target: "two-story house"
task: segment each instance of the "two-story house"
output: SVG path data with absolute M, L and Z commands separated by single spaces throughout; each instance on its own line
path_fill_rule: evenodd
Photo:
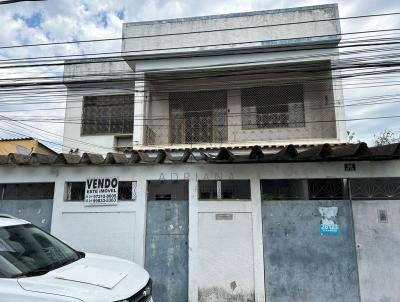
M 341 38 L 337 6 L 329 6 L 269 11 L 145 22 L 126 23 L 123 27 L 121 58 L 72 61 L 65 66 L 65 80 L 69 94 L 67 104 L 66 121 L 80 119 L 81 123 L 66 123 L 64 133 L 66 137 L 97 145 L 103 148 L 89 147 L 75 143 L 82 150 L 88 149 L 104 154 L 111 150 L 123 150 L 126 146 L 134 149 L 155 148 L 188 148 L 253 146 L 298 144 L 345 143 L 346 139 L 340 74 L 334 67 L 339 55 L 337 46 Z

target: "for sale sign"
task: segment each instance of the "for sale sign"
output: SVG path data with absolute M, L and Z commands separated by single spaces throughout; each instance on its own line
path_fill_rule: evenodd
M 85 189 L 85 199 L 84 204 L 87 206 L 117 205 L 118 199 L 118 178 L 103 178 L 87 179 Z

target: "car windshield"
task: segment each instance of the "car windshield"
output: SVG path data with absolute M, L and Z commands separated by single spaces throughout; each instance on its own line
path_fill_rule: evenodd
M 4 227 L 0 227 L 0 278 L 7 278 L 26 277 L 44 274 L 51 270 L 55 269 L 75 261 L 81 258 L 80 254 L 60 241 L 35 226 L 27 224 L 17 225 Z

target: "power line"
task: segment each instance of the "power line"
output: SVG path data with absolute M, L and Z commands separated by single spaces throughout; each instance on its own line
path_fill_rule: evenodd
M 1 0 L 0 3 L 0 5 L 11 4 L 23 2 L 33 2 L 46 1 L 48 0 Z
M 117 80 L 122 77 L 126 77 L 130 76 L 131 81 L 132 80 L 136 79 L 136 75 L 140 75 L 140 73 L 132 71 L 121 70 L 120 72 L 116 70 L 112 72 L 106 74 L 99 73 L 85 73 L 84 75 L 80 75 L 72 76 L 76 79 L 89 77 L 103 79 L 104 81 L 115 76 Z M 334 63 L 334 65 L 338 65 L 338 63 L 345 63 L 355 61 L 359 63 L 367 59 L 390 58 L 398 58 L 398 53 L 391 53 L 393 54 L 378 55 L 359 57 L 355 58 L 341 59 Z M 0 80 L 15 81 L 23 81 L 29 79 L 45 80 L 48 79 L 59 79 L 63 77 L 59 76 L 50 76 L 48 77 L 20 77 L 14 78 L 0 79 Z M 398 47 L 394 48 L 389 48 L 385 47 L 383 48 L 373 49 L 372 52 L 382 53 L 390 51 L 395 51 L 400 50 Z M 367 53 L 367 50 L 362 50 L 350 51 L 346 53 L 342 53 L 341 56 L 348 55 L 353 55 L 359 53 Z M 325 56 L 320 56 L 315 53 L 314 57 L 321 58 Z M 171 76 L 163 76 L 166 78 L 171 78 Z M 288 59 L 297 58 L 295 57 L 288 57 Z M 47 82 L 42 82 L 44 86 Z M 331 55 L 332 54 L 326 54 L 326 56 Z M 268 63 L 272 63 L 269 60 Z M 374 44 L 370 46 L 375 46 Z M 301 64 L 304 65 L 304 62 Z M 68 79 L 66 82 L 68 83 Z
M 267 42 L 264 40 L 260 40 L 258 41 L 253 41 L 218 44 L 198 45 L 161 48 L 153 48 L 138 50 L 111 52 L 102 52 L 83 54 L 58 55 L 54 56 L 46 56 L 26 58 L 4 59 L 0 60 L 0 64 L 15 63 L 22 64 L 30 61 L 35 63 L 40 62 L 54 62 L 54 60 L 48 60 L 51 59 L 68 59 L 68 60 L 72 59 L 76 60 L 81 59 L 88 59 L 88 60 L 96 58 L 98 59 L 105 55 L 109 56 L 118 54 L 118 56 L 109 57 L 105 59 L 114 58 L 120 58 L 121 55 L 130 56 L 136 53 L 141 53 L 150 52 L 144 55 L 157 55 L 156 51 L 177 50 L 189 49 L 199 47 L 205 48 L 208 47 L 243 45 L 262 43 Z M 315 45 L 320 45 L 319 49 L 325 49 L 321 46 L 329 45 L 329 42 L 319 42 L 321 43 L 314 42 L 307 45 L 305 49 L 310 49 L 310 45 L 317 46 Z M 389 45 L 398 44 L 398 42 L 386 42 L 373 44 L 372 46 L 380 45 Z M 261 49 L 265 49 L 265 46 L 261 45 L 254 45 L 250 51 L 251 53 L 255 53 L 254 48 Z M 272 45 L 273 49 L 268 49 L 268 53 L 274 50 L 281 51 L 280 47 Z M 355 47 L 351 45 L 345 45 L 342 41 L 341 45 L 335 48 Z M 239 49 L 232 48 L 228 51 L 240 51 L 242 52 L 247 48 Z M 369 40 L 361 40 L 360 43 L 366 43 L 377 39 L 371 39 Z M 295 49 L 289 49 L 284 51 L 300 50 L 294 45 Z M 65 62 L 65 64 L 72 64 L 76 63 L 80 64 L 80 62 Z M 211 49 L 209 51 L 228 50 L 226 49 Z M 196 55 L 196 51 L 191 51 L 190 56 Z M 296 39 L 313 38 L 313 36 L 309 37 L 300 37 Z M 278 39 L 273 41 L 275 42 L 281 40 L 285 41 L 289 39 Z M 221 54 L 211 53 L 209 55 L 217 56 Z M 366 44 L 360 44 L 359 46 L 371 46 Z M 330 44 L 329 49 L 334 48 Z M 25 65 L 14 65 L 19 67 Z M 51 66 L 56 66 L 56 64 L 52 64 Z M 348 41 L 347 43 L 354 42 L 352 41 Z M 386 40 L 382 38 L 379 40 Z M 185 54 L 182 51 L 181 54 Z M 34 66 L 33 64 L 28 66 Z
M 0 49 L 27 47 L 47 46 L 52 45 L 71 44 L 75 44 L 95 42 L 111 41 L 126 40 L 144 38 L 170 36 L 183 35 L 205 33 L 216 32 L 235 31 L 233 30 L 247 29 L 266 28 L 271 27 L 291 25 L 303 24 L 319 22 L 323 22 L 355 19 L 376 17 L 391 16 L 400 15 L 400 12 L 394 12 L 390 13 L 372 14 L 353 16 L 332 18 L 311 20 L 305 21 L 292 22 L 273 24 L 267 24 L 251 26 L 241 27 L 234 27 L 221 29 L 203 30 L 190 31 L 186 32 L 172 33 L 157 34 L 147 35 L 139 35 L 126 37 L 122 37 L 99 39 L 92 39 L 76 41 L 65 41 L 46 43 L 25 44 L 6 46 L 0 46 Z M 372 33 L 373 31 L 369 31 Z

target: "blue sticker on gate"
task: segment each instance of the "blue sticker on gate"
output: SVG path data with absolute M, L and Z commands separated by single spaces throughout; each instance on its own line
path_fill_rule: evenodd
M 319 207 L 319 213 L 321 214 L 320 225 L 320 234 L 323 235 L 336 235 L 340 234 L 340 228 L 338 224 L 337 223 L 337 219 L 338 207 Z

